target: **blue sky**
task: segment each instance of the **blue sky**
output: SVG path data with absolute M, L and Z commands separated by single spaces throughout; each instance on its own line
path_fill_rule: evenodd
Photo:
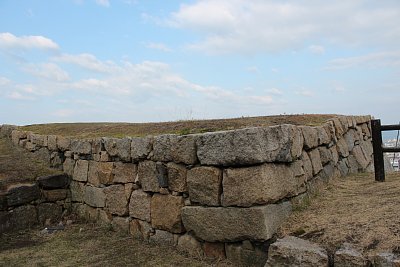
M 384 123 L 397 123 L 400 119 L 400 5 L 399 1 L 315 1 L 221 0 L 207 1 L 61 0 L 32 0 L 28 1 L 0 0 L 0 123 L 25 124 L 57 122 L 109 121 L 142 122 L 308 113 L 369 114 L 382 119 Z

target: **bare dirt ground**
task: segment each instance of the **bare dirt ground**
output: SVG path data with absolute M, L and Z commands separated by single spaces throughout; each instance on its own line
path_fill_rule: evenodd
M 400 173 L 386 174 L 386 182 L 375 182 L 373 173 L 371 174 L 359 174 L 337 179 L 333 181 L 322 190 L 319 195 L 312 199 L 309 205 L 298 209 L 281 228 L 279 235 L 295 235 L 323 245 L 327 249 L 331 251 L 339 247 L 345 242 L 351 243 L 367 255 L 376 252 L 400 252 Z
M 223 130 L 228 130 L 260 126 L 269 126 L 283 124 L 306 125 L 319 125 L 325 122 L 326 120 L 335 116 L 331 114 L 308 114 L 304 115 L 284 115 L 274 116 L 252 117 L 247 117 L 227 119 L 203 120 L 194 120 L 167 122 L 151 123 L 64 123 L 42 124 L 23 126 L 21 130 L 32 131 L 41 134 L 50 134 L 74 137 L 78 138 L 101 137 L 107 136 L 114 137 L 156 135 L 168 133 L 175 134 L 188 134 L 208 132 Z

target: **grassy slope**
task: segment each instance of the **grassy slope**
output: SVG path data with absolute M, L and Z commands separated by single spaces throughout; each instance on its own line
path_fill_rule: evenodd
M 112 136 L 114 137 L 135 136 L 156 135 L 168 133 L 177 134 L 187 134 L 207 132 L 211 132 L 221 130 L 229 130 L 249 127 L 277 125 L 282 124 L 307 125 L 319 125 L 335 115 L 328 114 L 309 114 L 307 115 L 287 115 L 277 116 L 249 117 L 229 119 L 211 120 L 197 120 L 155 123 L 64 123 L 44 124 L 30 125 L 21 127 L 22 130 L 32 131 L 41 134 L 50 134 L 66 136 L 72 136 L 80 138 Z
M 374 174 L 358 174 L 334 180 L 321 191 L 317 197 L 311 200 L 311 204 L 304 209 L 296 212 L 285 222 L 280 231 L 280 235 L 297 235 L 324 245 L 328 250 L 333 250 L 345 242 L 353 244 L 367 254 L 380 251 L 387 251 L 400 252 L 400 173 L 387 174 L 386 181 L 382 183 L 374 181 Z

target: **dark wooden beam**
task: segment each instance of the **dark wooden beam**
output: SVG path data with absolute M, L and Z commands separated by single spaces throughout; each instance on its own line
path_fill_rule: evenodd
M 381 126 L 381 122 L 378 118 L 377 120 L 371 120 L 372 135 L 373 147 L 374 162 L 375 174 L 375 181 L 377 181 L 381 182 L 385 181 L 385 176 L 384 163 L 383 156 L 382 139 Z

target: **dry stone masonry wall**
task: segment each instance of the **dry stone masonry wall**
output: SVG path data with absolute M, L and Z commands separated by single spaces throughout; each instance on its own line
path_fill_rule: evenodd
M 267 127 L 259 127 L 181 136 L 168 134 L 159 136 L 137 137 L 119 139 L 107 138 L 76 140 L 60 136 L 42 135 L 15 130 L 10 133 L 14 143 L 37 154 L 53 167 L 61 169 L 72 178 L 70 188 L 73 211 L 90 220 L 112 225 L 117 229 L 131 233 L 134 237 L 152 242 L 174 245 L 187 252 L 205 256 L 227 258 L 233 261 L 261 266 L 266 262 L 268 246 L 281 223 L 290 215 L 293 205 L 316 190 L 320 184 L 335 177 L 372 170 L 372 148 L 369 116 L 337 116 L 322 125 L 313 127 L 309 126 L 282 125 Z

